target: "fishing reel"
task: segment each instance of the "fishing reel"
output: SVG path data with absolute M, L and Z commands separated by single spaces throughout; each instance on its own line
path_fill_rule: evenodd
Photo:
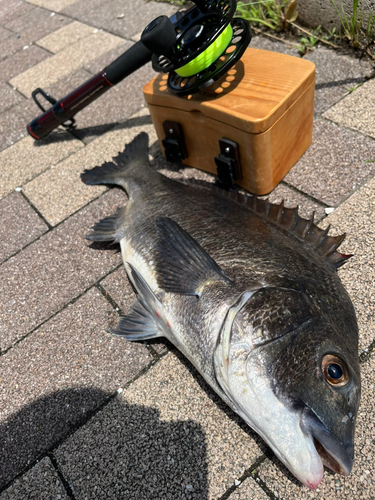
M 185 12 L 179 12 L 171 17 L 161 16 L 152 21 L 142 33 L 141 40 L 100 72 L 68 95 L 58 101 L 38 87 L 31 95 L 43 114 L 26 126 L 29 134 L 37 140 L 43 138 L 61 124 L 68 129 L 74 128 L 75 122 L 73 116 L 105 92 L 151 60 L 154 71 L 168 73 L 168 88 L 177 95 L 184 96 L 198 92 L 223 76 L 240 58 L 246 49 L 251 39 L 251 33 L 247 21 L 233 18 L 236 7 L 236 0 L 194 0 L 195 6 Z M 38 98 L 39 93 L 54 106 L 46 111 Z
M 141 39 L 145 46 L 154 52 L 152 59 L 153 69 L 158 72 L 169 73 L 167 85 L 171 91 L 178 95 L 187 95 L 192 94 L 211 84 L 222 76 L 240 59 L 251 39 L 250 29 L 246 20 L 232 18 L 236 9 L 236 2 L 232 0 L 195 1 L 196 7 L 192 8 L 178 21 L 174 24 L 167 18 L 157 18 L 144 30 Z M 148 42 L 148 36 L 158 29 L 161 25 L 165 36 L 168 32 L 168 44 L 161 43 L 156 45 Z

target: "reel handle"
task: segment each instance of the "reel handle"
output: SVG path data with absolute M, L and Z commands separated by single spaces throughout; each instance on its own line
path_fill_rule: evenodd
M 149 49 L 152 53 L 157 55 L 168 54 L 173 48 L 176 42 L 176 33 L 173 24 L 167 16 L 159 16 L 146 27 L 141 36 L 141 40 L 145 47 Z
M 200 12 L 205 12 L 207 8 L 207 4 L 206 0 L 192 0 L 195 5 L 202 11 Z

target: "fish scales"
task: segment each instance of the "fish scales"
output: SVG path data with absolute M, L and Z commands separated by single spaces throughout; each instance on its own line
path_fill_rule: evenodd
M 95 241 L 119 241 L 126 270 L 137 292 L 138 300 L 129 315 L 121 320 L 115 333 L 130 341 L 165 336 L 189 359 L 223 400 L 262 436 L 293 474 L 308 487 L 315 489 L 323 478 L 323 464 L 342 474 L 348 475 L 352 466 L 354 430 L 360 395 L 360 378 L 358 360 L 358 330 L 353 306 L 335 271 L 349 257 L 336 251 L 343 237 L 331 237 L 309 221 L 302 220 L 295 211 L 237 193 L 227 193 L 209 185 L 188 185 L 163 176 L 148 166 L 147 134 L 140 134 L 114 161 L 84 172 L 81 179 L 88 184 L 118 184 L 127 191 L 130 200 L 118 213 L 97 223 L 88 239 Z

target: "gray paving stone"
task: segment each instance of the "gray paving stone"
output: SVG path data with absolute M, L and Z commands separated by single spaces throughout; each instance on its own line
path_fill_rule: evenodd
M 23 469 L 28 463 L 32 462 L 67 436 L 78 424 L 82 424 L 88 415 L 150 363 L 152 359 L 145 346 L 124 341 L 106 332 L 102 325 L 109 320 L 112 327 L 116 320 L 116 314 L 100 292 L 95 287 L 44 324 L 0 359 L 1 369 L 0 399 L 2 406 L 0 427 L 2 444 L 0 454 L 1 467 L 0 484 L 4 485 Z M 12 405 L 6 405 L 5 401 L 12 401 Z
M 128 498 L 151 499 L 193 499 L 200 500 L 220 498 L 233 483 L 262 453 L 255 436 L 252 432 L 239 425 L 239 421 L 207 386 L 196 372 L 170 352 L 144 375 L 133 383 L 102 411 L 58 448 L 55 454 L 59 466 L 77 498 L 98 499 L 110 497 L 122 499 Z
M 26 14 L 36 8 L 28 3 L 21 0 L 0 0 L 0 25 L 3 26 L 10 22 L 14 19 Z
M 1 222 L 0 229 L 0 263 L 11 255 L 31 242 L 48 230 L 48 227 L 24 199 L 19 193 L 13 193 L 0 200 L 0 218 Z
M 330 206 L 334 206 L 351 193 L 367 178 L 375 173 L 375 163 L 371 162 L 375 157 L 375 142 L 371 139 L 318 118 L 314 121 L 313 138 L 312 144 L 305 153 L 284 178 L 285 182 L 312 196 L 318 200 Z
M 297 47 L 296 49 L 297 42 L 293 41 L 285 41 L 285 43 L 271 38 L 264 35 L 254 35 L 250 43 L 250 48 L 256 48 L 264 50 L 268 50 L 294 56 L 297 57 L 301 57 L 299 52 Z
M 5 82 L 9 80 L 46 59 L 51 55 L 48 52 L 41 48 L 34 45 L 25 45 L 26 48 L 18 51 L 10 57 L 0 62 L 0 81 Z
M 76 1 L 77 0 L 29 0 L 29 2 L 35 5 L 51 10 L 55 12 L 59 12 L 64 8 L 69 5 L 70 5 Z
M 71 22 L 70 18 L 56 14 L 52 15 L 52 13 L 46 10 L 36 7 L 26 14 L 22 16 L 18 16 L 12 21 L 5 25 L 6 28 L 20 35 L 25 45 L 30 44 L 35 41 Z
M 22 49 L 25 44 L 19 35 L 16 34 L 4 29 L 5 28 L 0 28 L 0 61 L 1 61 L 12 55 L 18 51 Z
M 98 30 L 97 32 L 76 42 L 75 44 L 67 46 L 65 49 L 23 72 L 10 80 L 11 85 L 16 88 L 26 96 L 31 98 L 31 94 L 35 87 L 42 86 L 44 87 L 53 85 L 61 79 L 78 70 L 85 64 L 91 60 L 95 59 L 112 48 L 122 43 L 121 38 L 103 31 Z
M 18 93 L 9 85 L 4 83 L 0 83 L 0 113 L 13 106 L 20 102 L 25 102 L 25 99 Z
M 5 40 L 13 35 L 13 33 L 11 31 L 4 28 L 0 26 L 0 38 L 1 40 Z
M 316 66 L 315 114 L 320 114 L 337 102 L 352 88 L 361 83 L 374 74 L 374 68 L 370 61 L 360 59 L 340 54 L 334 50 L 320 48 L 310 52 L 304 58 L 313 62 Z
M 375 79 L 372 79 L 361 86 L 324 113 L 324 117 L 344 126 L 361 132 L 370 136 L 375 139 Z
M 139 0 L 132 1 L 128 0 L 93 0 L 88 3 L 86 0 L 79 0 L 61 11 L 61 12 L 90 25 L 103 29 L 128 39 L 140 32 L 154 19 L 160 15 L 167 15 L 169 18 L 178 8 L 167 3 Z
M 336 234 L 346 233 L 346 238 L 340 249 L 342 253 L 355 255 L 339 270 L 339 275 L 351 297 L 357 313 L 360 335 L 360 352 L 364 351 L 375 339 L 375 293 L 374 289 L 375 277 L 374 267 L 375 253 L 375 234 L 373 229 L 375 222 L 375 178 L 355 193 L 332 213 L 324 222 L 323 227 L 330 222 Z
M 0 496 L 0 500 L 23 500 L 27 499 L 48 500 L 54 499 L 65 500 L 70 500 L 61 481 L 49 458 L 45 457 L 31 469 L 18 479 L 5 491 Z
M 57 53 L 69 46 L 90 35 L 94 33 L 97 29 L 81 23 L 74 21 L 38 40 L 37 44 L 43 48 L 53 53 Z
M 306 487 L 300 486 L 286 469 L 276 458 L 271 461 L 267 460 L 259 467 L 259 475 L 277 499 L 302 500 L 318 499 L 331 500 L 335 499 L 346 500 L 372 500 L 374 496 L 375 471 L 374 467 L 375 461 L 374 433 L 375 423 L 374 379 L 375 359 L 374 355 L 369 362 L 362 367 L 362 398 L 357 423 L 355 445 L 355 455 L 352 473 L 347 477 L 337 475 L 326 472 L 324 476 L 323 481 L 315 491 L 308 490 Z
M 100 251 L 100 246 L 90 247 L 85 237 L 90 227 L 98 220 L 113 213 L 120 203 L 118 190 L 113 190 L 105 195 L 29 246 L 22 252 L 11 258 L 0 267 L 0 280 L 2 284 L 2 296 L 0 318 L 0 328 L 2 332 L 0 349 L 4 350 L 33 329 L 115 267 L 121 262 L 120 254 L 114 254 L 112 250 Z
M 36 177 L 41 173 L 70 155 L 82 147 L 82 143 L 64 131 L 59 131 L 53 136 L 49 136 L 42 140 L 37 142 L 29 136 L 9 147 L 0 153 L 0 163 L 2 175 L 0 177 L 0 198 L 8 194 L 18 187 L 22 186 L 27 182 Z
M 25 99 L 18 104 L 8 109 L 0 114 L 0 152 L 22 139 L 28 135 L 26 128 L 26 125 L 33 119 L 40 114 L 40 111 L 32 100 L 33 99 Z
M 13 36 L 15 34 L 0 25 L 0 38 L 3 42 L 4 41 L 9 38 Z

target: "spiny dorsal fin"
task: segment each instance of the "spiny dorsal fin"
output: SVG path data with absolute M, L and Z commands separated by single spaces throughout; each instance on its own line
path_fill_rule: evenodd
M 236 191 L 226 191 L 216 185 L 200 180 L 192 179 L 186 182 L 215 192 L 231 200 L 252 210 L 274 222 L 281 227 L 288 230 L 309 242 L 315 249 L 328 258 L 329 261 L 334 265 L 336 269 L 343 265 L 353 254 L 342 254 L 336 250 L 345 238 L 345 234 L 337 236 L 328 236 L 330 225 L 324 230 L 318 227 L 314 222 L 314 212 L 309 219 L 305 219 L 299 216 L 298 211 L 298 207 L 292 208 L 286 208 L 283 201 L 279 204 L 274 204 L 264 199 L 259 198 L 255 195 L 247 194 Z

